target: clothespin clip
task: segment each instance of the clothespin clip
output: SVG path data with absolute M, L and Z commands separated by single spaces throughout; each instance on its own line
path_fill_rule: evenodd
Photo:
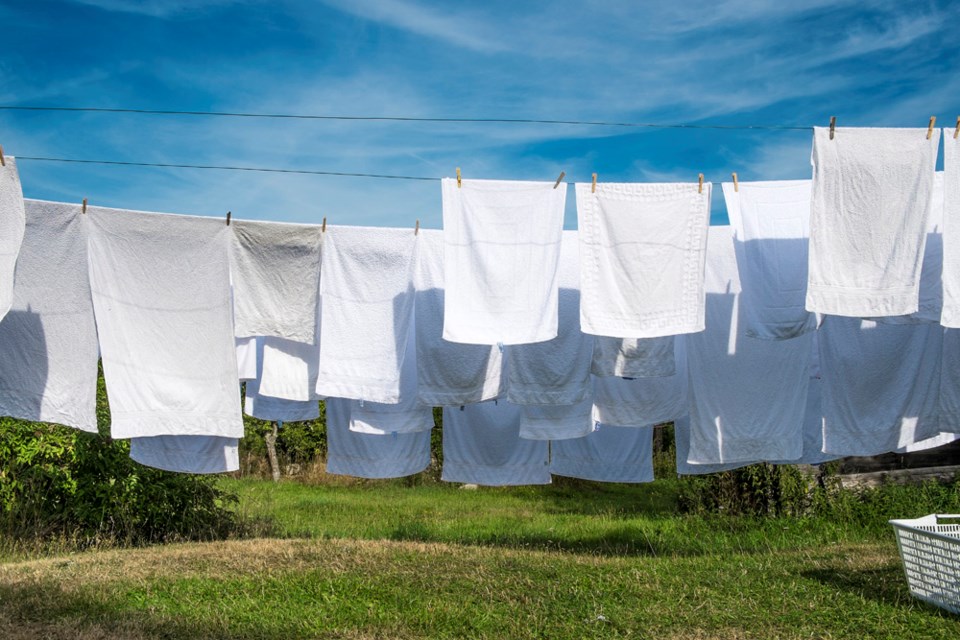
M 936 120 L 936 116 L 931 116 L 929 122 L 927 134 L 926 139 L 930 140 L 933 134 L 933 130 Z
M 595 193 L 596 189 L 597 179 L 597 173 L 592 173 L 592 180 L 591 193 Z
M 565 176 L 565 172 L 561 171 L 561 172 L 558 177 L 553 188 L 556 189 L 559 185 Z
M 321 233 L 325 233 L 326 229 L 327 222 L 327 218 L 323 216 L 321 228 Z
M 0 166 L 5 166 L 5 159 L 4 157 L 2 145 L 0 145 Z M 957 120 L 960 121 L 960 119 Z
M 229 226 L 230 226 L 231 219 L 231 215 L 232 215 L 231 211 L 228 211 L 226 215 L 226 225 Z
M 698 189 L 698 193 L 702 193 L 703 190 L 704 174 L 700 172 L 698 182 L 699 182 Z
M 833 140 L 835 135 L 836 121 L 836 117 L 831 115 L 830 122 L 830 126 L 829 139 Z
M 960 136 L 960 116 L 957 117 L 957 122 L 955 132 L 953 137 L 956 139 Z
M 416 220 L 415 229 L 415 235 L 418 235 L 419 231 L 420 225 L 419 219 Z
M 86 215 L 87 207 L 87 202 L 88 202 L 87 198 L 83 198 L 82 203 L 82 209 L 81 213 Z
M 456 169 L 457 184 L 458 188 L 462 188 L 461 170 L 458 166 Z
M 732 175 L 735 193 L 739 191 L 738 176 L 736 172 L 733 172 Z

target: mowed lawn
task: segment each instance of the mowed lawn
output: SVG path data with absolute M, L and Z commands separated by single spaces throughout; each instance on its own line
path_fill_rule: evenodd
M 363 483 L 315 486 L 232 479 L 223 484 L 242 495 L 240 511 L 265 523 L 258 539 L 99 551 L 35 559 L 11 558 L 0 565 L 0 638 L 411 638 L 424 637 L 515 638 L 960 638 L 960 619 L 914 600 L 908 594 L 892 533 L 883 521 L 868 526 L 812 519 L 770 519 L 676 516 L 675 487 L 669 480 L 638 487 L 565 482 L 553 487 L 464 490 L 445 485 L 406 486 L 402 483 Z

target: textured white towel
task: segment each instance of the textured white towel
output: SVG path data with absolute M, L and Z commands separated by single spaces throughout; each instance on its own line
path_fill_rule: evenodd
M 415 312 L 416 336 L 416 356 L 418 371 L 418 393 L 421 403 L 438 406 L 458 406 L 496 398 L 500 392 L 502 357 L 501 351 L 495 346 L 464 344 L 446 341 L 442 338 L 443 328 L 444 290 L 443 263 L 444 249 L 442 231 L 421 230 L 419 234 L 415 278 L 416 295 Z
M 90 207 L 86 215 L 89 231 L 89 272 L 106 385 L 111 407 L 111 435 L 115 438 L 167 435 L 211 435 L 240 438 L 243 434 L 229 277 L 228 247 L 230 230 L 221 219 L 142 213 Z
M 321 226 L 251 221 L 241 221 L 231 223 L 231 268 L 234 287 L 235 333 L 238 337 L 251 336 L 267 336 L 287 339 L 304 343 L 317 343 L 316 323 L 321 261 Z
M 718 464 L 695 464 L 688 462 L 688 458 L 690 447 L 690 418 L 686 416 L 675 421 L 674 426 L 676 453 L 676 465 L 678 475 L 698 475 L 716 473 L 735 469 L 746 466 L 751 463 L 749 461 Z
M 0 414 L 27 420 L 57 423 L 92 432 L 97 432 L 96 403 L 98 344 L 87 267 L 86 219 L 80 214 L 80 206 L 27 200 L 25 204 L 26 225 L 16 270 L 11 309 L 0 323 Z
M 258 350 L 260 363 L 259 386 L 258 391 L 260 395 L 281 399 L 299 401 L 317 401 L 315 389 L 318 375 L 319 344 L 310 344 L 272 337 L 264 337 L 257 340 L 262 346 L 262 351 Z
M 407 350 L 409 324 L 412 320 L 414 301 L 412 273 L 415 260 L 416 236 L 412 229 L 395 229 L 335 226 L 327 228 L 324 240 L 321 287 L 322 301 L 319 369 L 316 390 L 322 396 L 395 403 L 399 401 L 400 369 Z
M 777 340 L 793 338 L 816 329 L 816 317 L 805 309 L 808 268 L 809 226 L 812 184 L 810 180 L 791 181 L 740 182 L 738 192 L 732 183 L 723 183 L 722 187 L 734 237 L 736 257 L 742 288 L 741 298 L 744 305 L 744 325 L 741 332 L 750 337 Z
M 705 282 L 707 294 L 706 310 L 707 326 L 704 332 L 687 336 L 686 342 L 691 401 L 690 410 L 690 445 L 688 461 L 697 464 L 707 464 L 791 460 L 800 458 L 803 453 L 803 425 L 808 392 L 813 333 L 807 333 L 793 339 L 772 341 L 746 337 L 739 330 L 744 301 L 739 297 L 740 287 L 730 227 L 710 227 Z
M 554 183 L 513 181 L 463 180 L 461 189 L 456 180 L 444 179 L 442 185 L 445 282 L 446 286 L 443 338 L 449 341 L 476 344 L 524 344 L 549 340 L 557 336 L 558 277 L 557 273 L 566 196 L 566 184 L 554 189 Z
M 945 327 L 960 328 L 960 138 L 954 139 L 952 129 L 943 129 L 944 140 L 943 205 L 944 209 L 943 246 L 943 309 L 941 322 Z
M 584 332 L 596 335 L 629 338 L 647 338 L 702 331 L 704 321 L 703 275 L 706 237 L 710 214 L 711 184 L 705 183 L 700 194 L 697 183 L 654 184 L 598 183 L 594 194 L 590 184 L 577 183 L 576 189 L 581 248 L 581 327 Z
M 578 245 L 577 231 L 564 231 L 563 235 L 559 273 L 559 320 L 557 337 L 547 341 L 524 345 L 515 345 L 507 348 L 507 399 L 514 404 L 533 405 L 567 405 L 582 402 L 591 392 L 590 370 L 593 353 L 593 336 L 581 332 L 579 323 L 580 303 Z
M 5 166 L 0 166 L 0 321 L 11 307 L 13 301 L 14 273 L 25 230 L 25 212 L 21 185 L 14 157 L 5 156 Z
M 351 401 L 339 398 L 328 398 L 325 402 L 326 409 L 327 457 L 327 473 L 374 479 L 402 477 L 419 473 L 430 465 L 430 431 L 421 431 L 413 433 L 378 435 L 354 432 L 349 429 Z
M 244 413 L 260 420 L 288 422 L 309 421 L 319 419 L 319 401 L 316 399 L 305 401 L 288 400 L 262 395 L 259 392 L 257 380 L 251 380 L 246 383 L 244 402 Z
M 238 338 L 235 340 L 238 368 L 238 374 L 239 380 L 249 380 L 258 378 L 258 356 L 257 358 L 258 344 L 256 338 L 251 337 L 247 338 Z
M 130 445 L 130 457 L 135 461 L 146 466 L 179 473 L 204 474 L 232 472 L 239 470 L 238 439 L 213 436 L 169 435 L 161 436 L 132 438 Z
M 520 407 L 503 401 L 490 401 L 458 408 L 445 407 L 443 411 L 443 457 L 442 480 L 450 482 L 469 483 L 492 486 L 546 484 L 551 482 L 548 459 L 548 445 L 546 441 L 524 440 L 519 437 L 520 419 Z
M 671 376 L 675 374 L 676 368 L 674 353 L 674 336 L 669 336 L 654 338 L 615 338 L 595 335 L 591 374 L 601 377 L 617 376 L 637 378 Z
M 928 140 L 924 129 L 837 128 L 835 139 L 829 140 L 829 129 L 815 127 L 812 159 L 814 170 L 810 227 L 809 267 L 806 308 L 819 313 L 857 317 L 906 315 L 917 311 L 920 276 L 939 140 L 939 135 Z
M 558 441 L 573 438 L 580 438 L 589 434 L 594 430 L 595 424 L 592 414 L 593 403 L 591 394 L 579 403 L 568 405 L 521 405 L 520 438 L 534 440 L 549 440 Z
M 653 427 L 609 427 L 602 425 L 599 429 L 582 438 L 558 441 L 551 445 L 551 472 L 555 475 L 605 482 L 641 483 L 654 481 L 652 446 Z
M 823 382 L 823 429 L 824 451 L 845 456 L 870 456 L 892 451 L 937 435 L 941 432 L 938 409 L 943 339 L 943 329 L 934 323 L 897 325 L 829 315 L 824 320 L 819 332 L 821 369 Z

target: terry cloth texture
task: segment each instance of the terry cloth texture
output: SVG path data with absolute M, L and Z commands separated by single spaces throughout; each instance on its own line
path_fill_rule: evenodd
M 953 131 L 945 128 L 944 133 L 943 212 L 944 221 L 943 232 L 943 269 L 942 274 L 943 298 L 943 310 L 941 322 L 945 327 L 960 328 L 960 139 L 953 138 Z
M 220 219 L 143 213 L 90 207 L 84 219 L 89 227 L 89 272 L 107 392 L 111 403 L 111 434 L 115 439 L 167 435 L 204 435 L 242 438 L 244 433 L 241 411 L 230 290 L 228 249 L 230 229 Z
M 644 483 L 654 481 L 652 446 L 653 427 L 609 427 L 602 425 L 597 430 L 582 438 L 564 440 L 553 443 L 551 449 L 551 472 L 555 475 L 605 482 Z
M 0 414 L 26 420 L 61 424 L 90 432 L 97 432 L 96 406 L 98 341 L 87 270 L 87 226 L 79 205 L 64 204 L 27 200 L 25 204 L 25 230 L 16 269 L 11 309 L 0 322 Z
M 520 438 L 534 440 L 549 440 L 558 441 L 573 438 L 580 438 L 594 431 L 595 425 L 592 415 L 593 402 L 591 394 L 577 404 L 548 406 L 544 405 L 521 405 Z
M 556 188 L 552 182 L 464 180 L 459 188 L 456 180 L 444 179 L 442 184 L 445 296 L 443 338 L 453 342 L 492 345 L 525 344 L 555 339 L 558 328 L 558 268 L 566 195 L 565 183 Z
M 21 185 L 14 157 L 5 156 L 5 166 L 0 166 L 0 321 L 4 317 L 11 307 L 13 301 L 14 273 L 25 230 L 25 211 Z
M 585 333 L 622 338 L 648 338 L 702 331 L 704 327 L 703 271 L 707 230 L 710 215 L 711 185 L 705 182 L 701 194 L 696 183 L 652 184 L 598 183 L 594 194 L 590 184 L 577 183 L 576 187 L 581 261 L 581 328 Z
M 917 312 L 920 277 L 939 141 L 939 135 L 927 140 L 927 129 L 837 128 L 835 138 L 829 140 L 829 129 L 815 127 L 812 159 L 814 170 L 810 226 L 809 266 L 806 308 L 819 313 L 855 317 L 898 316 Z
M 591 371 L 593 375 L 601 377 L 617 376 L 637 378 L 671 376 L 677 371 L 674 355 L 674 335 L 656 338 L 614 338 L 595 335 Z
M 179 473 L 206 474 L 239 471 L 238 439 L 215 436 L 185 436 L 163 436 L 132 438 L 130 445 L 130 457 L 135 461 L 146 466 Z

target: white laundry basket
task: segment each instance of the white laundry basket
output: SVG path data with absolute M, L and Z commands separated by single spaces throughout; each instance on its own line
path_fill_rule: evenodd
M 956 614 L 960 614 L 960 515 L 950 514 L 932 514 L 920 518 L 889 520 L 894 529 L 909 588 L 912 595 Z

